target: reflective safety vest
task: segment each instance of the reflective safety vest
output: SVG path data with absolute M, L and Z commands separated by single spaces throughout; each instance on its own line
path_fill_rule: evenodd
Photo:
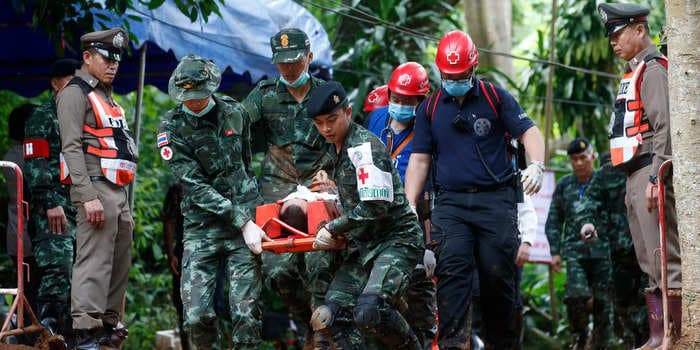
M 659 53 L 654 53 L 649 55 L 632 71 L 624 75 L 620 84 L 608 132 L 610 141 L 611 157 L 612 166 L 623 164 L 633 159 L 643 141 L 643 135 L 652 129 L 644 112 L 644 106 L 641 97 L 641 87 L 643 78 L 643 74 L 647 63 L 652 60 L 656 60 L 667 69 L 667 58 Z
M 86 153 L 99 157 L 103 175 L 109 181 L 117 185 L 123 186 L 132 182 L 136 173 L 137 168 L 138 150 L 133 135 L 128 129 L 123 109 L 115 101 L 113 106 L 107 102 L 95 92 L 93 88 L 82 79 L 75 77 L 69 84 L 76 84 L 83 90 L 92 106 L 96 121 L 97 127 L 93 128 L 86 124 L 83 125 L 83 132 L 93 136 L 99 141 L 99 148 L 84 142 L 83 148 Z M 70 173 L 61 153 L 61 182 L 70 183 Z

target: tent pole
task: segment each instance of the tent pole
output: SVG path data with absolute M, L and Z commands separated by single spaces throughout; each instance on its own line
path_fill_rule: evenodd
M 136 146 L 138 150 L 141 130 L 141 117 L 143 97 L 144 87 L 147 46 L 147 42 L 144 43 L 140 51 L 139 70 L 137 92 L 137 99 L 135 109 L 135 116 L 134 123 L 135 127 L 134 134 Z M 134 194 L 136 182 L 136 175 L 133 182 L 129 185 L 129 205 L 133 217 L 134 209 Z

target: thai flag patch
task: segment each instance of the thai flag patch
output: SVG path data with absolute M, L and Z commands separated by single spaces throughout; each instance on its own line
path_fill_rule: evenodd
M 157 134 L 157 147 L 162 147 L 168 144 L 169 142 L 167 137 L 167 133 L 163 132 Z

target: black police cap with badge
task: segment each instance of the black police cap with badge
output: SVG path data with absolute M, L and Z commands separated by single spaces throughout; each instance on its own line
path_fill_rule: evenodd
M 115 61 L 121 61 L 121 57 L 123 50 L 128 46 L 128 39 L 127 32 L 121 28 L 113 28 L 113 29 L 91 32 L 83 35 L 80 39 L 84 50 L 95 49 L 100 54 L 105 57 Z
M 318 86 L 311 91 L 307 105 L 307 115 L 311 118 L 315 118 L 316 116 L 329 114 L 348 105 L 347 95 L 341 83 L 334 81 L 328 81 Z
M 589 148 L 590 144 L 589 140 L 583 137 L 579 137 L 572 141 L 568 146 L 567 151 L 567 155 L 579 154 L 579 153 L 583 152 Z
M 598 6 L 598 13 L 605 27 L 607 36 L 610 36 L 632 23 L 647 23 L 647 16 L 650 12 L 649 8 L 641 5 L 629 3 L 600 3 Z

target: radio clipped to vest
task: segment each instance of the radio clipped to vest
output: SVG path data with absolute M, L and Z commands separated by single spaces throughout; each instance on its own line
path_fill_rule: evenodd
M 667 69 L 667 58 L 659 53 L 655 53 L 649 55 L 631 72 L 625 74 L 621 80 L 608 131 L 610 140 L 611 156 L 611 161 L 613 166 L 617 166 L 628 162 L 634 158 L 642 143 L 644 134 L 652 130 L 647 118 L 644 112 L 644 107 L 641 97 L 641 89 L 644 71 L 648 62 L 654 60 L 658 62 Z
M 138 151 L 133 135 L 128 129 L 123 109 L 114 101 L 113 105 L 107 102 L 95 92 L 93 88 L 80 78 L 76 77 L 69 83 L 78 85 L 86 95 L 92 107 L 98 127 L 94 128 L 86 124 L 83 125 L 83 133 L 94 137 L 99 143 L 99 147 L 86 143 L 82 144 L 84 152 L 99 157 L 101 170 L 107 180 L 117 185 L 123 186 L 133 182 L 137 169 Z M 70 173 L 61 153 L 61 182 L 71 184 Z

